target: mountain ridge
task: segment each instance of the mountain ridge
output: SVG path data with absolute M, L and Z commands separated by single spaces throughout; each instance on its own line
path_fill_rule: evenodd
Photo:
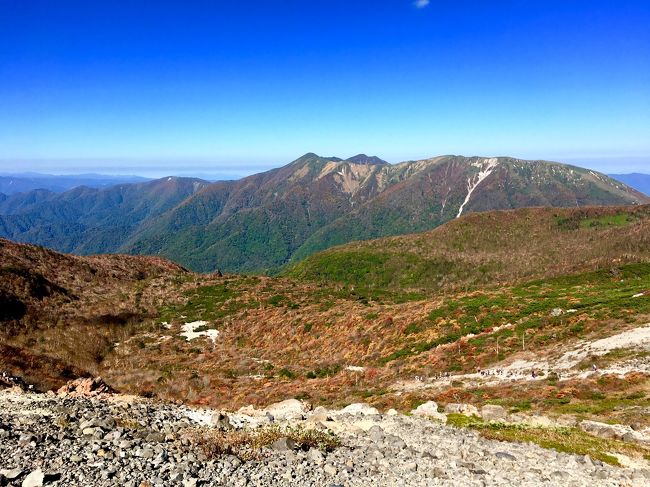
M 360 154 L 344 159 L 307 153 L 289 164 L 234 181 L 208 182 L 182 178 L 150 181 L 130 192 L 127 188 L 86 191 L 78 189 L 57 195 L 35 194 L 9 197 L 0 202 L 0 236 L 50 246 L 58 250 L 81 253 L 116 252 L 159 255 L 173 259 L 194 270 L 209 271 L 219 268 L 231 271 L 256 272 L 273 272 L 283 265 L 329 247 L 346 242 L 428 230 L 468 212 L 535 206 L 573 206 L 638 204 L 650 202 L 650 198 L 607 176 L 586 169 L 545 161 L 528 161 L 505 157 L 494 158 L 447 156 L 390 164 L 376 157 Z M 149 189 L 158 186 L 170 186 L 174 180 L 178 187 L 158 192 Z

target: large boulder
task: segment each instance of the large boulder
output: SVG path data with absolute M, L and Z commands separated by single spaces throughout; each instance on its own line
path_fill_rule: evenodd
M 642 443 L 646 444 L 650 443 L 650 438 L 642 433 L 633 430 L 630 426 L 619 424 L 609 424 L 588 420 L 584 420 L 579 423 L 580 429 L 592 435 L 607 439 L 612 439 L 621 440 L 629 442 Z
M 480 411 L 480 415 L 484 421 L 497 421 L 501 422 L 506 420 L 508 415 L 506 409 L 499 405 L 495 405 L 487 404 L 482 407 Z
M 356 414 L 367 415 L 374 415 L 379 414 L 379 411 L 375 408 L 367 404 L 363 403 L 353 403 L 343 408 L 339 413 L 346 414 L 353 414 L 358 415 Z
M 264 409 L 264 412 L 272 416 L 277 421 L 282 421 L 299 419 L 303 420 L 311 408 L 308 404 L 295 399 L 289 399 L 287 400 L 273 404 Z
M 449 414 L 453 413 L 458 414 L 462 414 L 468 416 L 479 415 L 478 409 L 474 406 L 470 404 L 460 403 L 450 403 L 445 406 L 445 412 Z
M 432 401 L 428 401 L 420 405 L 410 412 L 413 416 L 426 417 L 437 421 L 446 422 L 446 415 L 442 413 L 438 412 L 438 406 L 436 402 Z

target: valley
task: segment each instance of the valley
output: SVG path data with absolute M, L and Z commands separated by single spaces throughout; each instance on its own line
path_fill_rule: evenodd
M 441 381 L 433 381 L 440 396 L 457 393 L 455 383 L 469 376 L 479 393 L 472 395 L 464 389 L 461 395 L 480 404 L 491 399 L 512 381 L 475 376 L 477 369 L 501 369 L 506 373 L 517 363 L 519 379 L 534 388 L 547 379 L 527 380 L 534 369 L 543 377 L 559 371 L 567 386 L 553 385 L 544 395 L 561 394 L 581 377 L 580 371 L 591 366 L 588 362 L 642 360 L 646 352 L 627 343 L 603 353 L 585 356 L 563 368 L 540 365 L 540 357 L 549 364 L 584 340 L 591 342 L 645 326 L 650 320 L 649 207 L 576 210 L 528 209 L 468 215 L 428 234 L 355 244 L 368 258 L 364 260 L 343 246 L 312 257 L 279 277 L 196 274 L 157 258 L 116 256 L 74 257 L 4 241 L 2 248 L 3 298 L 24 314 L 4 317 L 3 345 L 14 351 L 3 355 L 2 367 L 46 389 L 63 385 L 70 375 L 101 375 L 120 390 L 194 403 L 238 407 L 248 404 L 263 404 L 293 395 L 322 405 L 366 401 L 376 406 L 409 408 L 426 397 L 419 395 L 434 376 L 452 374 Z M 468 246 L 442 265 L 441 256 L 449 256 L 462 238 Z M 506 224 L 514 233 L 483 231 Z M 417 376 L 425 379 L 415 387 L 400 386 Z M 422 262 L 410 259 L 407 248 L 415 248 Z M 522 246 L 516 231 L 532 238 Z M 544 230 L 546 240 L 531 229 L 531 225 Z M 41 377 L 36 363 L 49 371 Z M 545 409 L 544 398 L 536 406 Z M 381 248 L 380 258 L 372 253 Z
M 360 444 L 389 456 L 394 444 L 405 441 L 404 464 L 418 463 L 422 430 L 438 436 L 459 435 L 474 445 L 459 468 L 469 485 L 486 475 L 497 480 L 499 467 L 490 460 L 496 451 L 527 459 L 550 454 L 571 479 L 626 477 L 627 485 L 643 485 L 650 467 L 650 205 L 577 208 L 537 208 L 469 213 L 427 232 L 345 244 L 288 265 L 276 276 L 221 273 L 199 274 L 159 257 L 116 255 L 78 256 L 62 254 L 40 247 L 0 240 L 0 294 L 2 302 L 0 371 L 23 379 L 37 391 L 57 390 L 73 379 L 100 376 L 121 395 L 93 397 L 93 412 L 111 400 L 151 401 L 151 408 L 171 408 L 167 414 L 184 415 L 178 403 L 198 408 L 191 418 L 225 415 L 241 435 L 268 427 L 308 428 L 332 433 L 344 445 L 326 453 L 298 453 L 298 461 L 265 443 L 258 474 L 278 477 L 278 468 L 292 478 L 323 485 L 336 480 L 352 485 L 363 485 L 363 472 L 375 461 L 352 453 Z M 373 475 L 389 486 L 395 475 L 419 486 L 436 465 L 403 472 L 395 465 L 378 462 Z M 46 409 L 63 399 L 14 390 L 0 396 L 12 412 L 16 401 L 51 401 Z M 218 475 L 226 464 L 206 457 L 199 470 L 182 470 L 176 480 Z M 270 427 L 264 407 L 290 399 L 302 413 L 282 419 L 276 407 Z M 142 446 L 156 452 L 173 448 L 181 463 L 200 446 L 148 443 Z M 449 455 L 442 455 L 435 485 L 453 485 Z M 68 407 L 90 414 L 82 392 Z M 84 437 L 63 429 L 78 450 L 84 452 Z M 231 468 L 244 478 L 250 478 L 248 459 Z M 587 472 L 570 458 L 592 459 Z M 209 422 L 196 426 L 206 435 L 216 426 Z M 141 426 L 155 429 L 151 418 L 143 416 Z M 116 470 L 138 478 L 126 465 Z

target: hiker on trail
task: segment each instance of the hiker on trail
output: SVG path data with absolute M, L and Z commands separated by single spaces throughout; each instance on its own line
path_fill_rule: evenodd
M 592 364 L 592 369 L 593 371 L 597 371 L 597 369 L 598 369 L 596 364 Z

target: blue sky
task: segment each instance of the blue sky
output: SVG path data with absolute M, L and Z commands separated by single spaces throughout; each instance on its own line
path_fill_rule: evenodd
M 86 172 L 163 174 L 244 174 L 287 163 L 306 152 L 345 157 L 361 152 L 378 155 L 392 162 L 442 154 L 505 155 L 566 161 L 610 172 L 650 171 L 650 3 L 646 1 L 557 0 L 479 1 L 459 0 L 291 1 L 144 1 L 0 0 L 0 171 L 36 170 L 49 173 Z

